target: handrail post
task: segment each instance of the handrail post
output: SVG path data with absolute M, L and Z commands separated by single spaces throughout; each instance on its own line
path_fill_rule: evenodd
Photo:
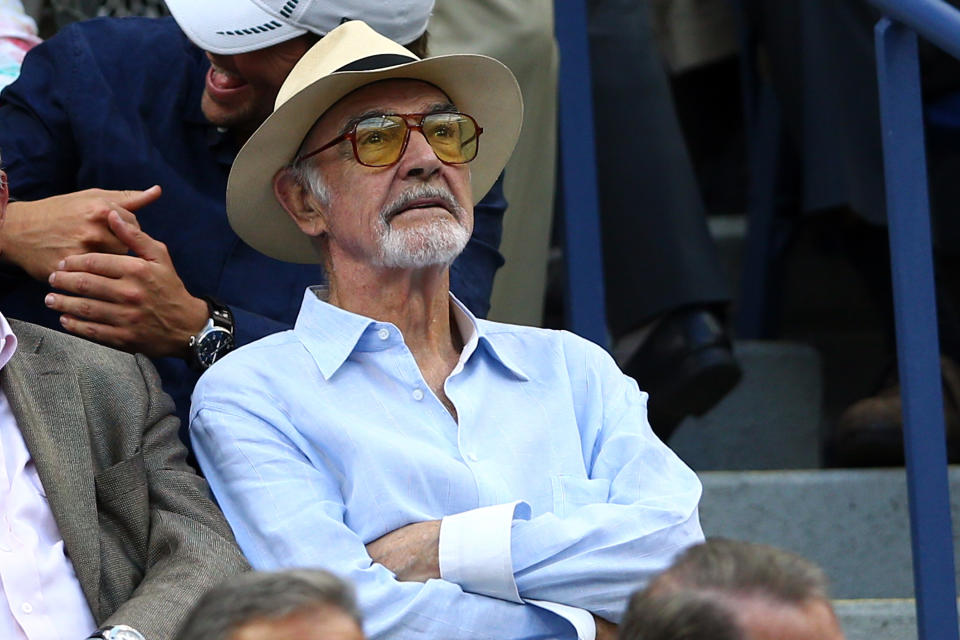
M 604 347 L 608 346 L 606 323 L 595 152 L 589 45 L 587 33 L 587 14 L 584 0 L 555 0 L 555 29 L 560 51 L 559 83 L 560 161 L 560 183 L 564 213 L 564 243 L 567 289 L 565 298 L 567 326 L 576 333 Z
M 875 26 L 875 34 L 891 259 L 895 308 L 896 335 L 904 422 L 904 437 L 919 640 L 958 640 L 956 587 L 936 315 L 936 310 L 919 69 L 916 32 L 885 17 Z

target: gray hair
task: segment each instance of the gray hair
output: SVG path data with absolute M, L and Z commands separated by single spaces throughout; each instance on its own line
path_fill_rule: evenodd
M 736 604 L 738 599 L 754 597 L 800 606 L 810 601 L 828 598 L 827 579 L 822 569 L 795 554 L 766 545 L 716 538 L 688 549 L 678 557 L 672 566 L 631 598 L 620 632 L 620 640 L 742 640 L 745 636 L 736 620 Z
M 314 197 L 321 206 L 328 206 L 330 199 L 329 188 L 318 170 L 310 162 L 300 161 L 299 157 L 287 165 L 286 169 L 298 184 Z
M 297 569 L 275 572 L 250 572 L 232 578 L 207 592 L 197 603 L 176 635 L 176 640 L 226 640 L 236 629 L 255 619 L 279 619 L 320 606 L 330 606 L 340 610 L 362 626 L 362 620 L 352 588 L 346 582 L 326 571 L 315 569 Z

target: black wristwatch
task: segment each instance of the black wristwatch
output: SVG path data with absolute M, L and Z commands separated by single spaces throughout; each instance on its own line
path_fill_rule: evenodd
M 98 630 L 89 636 L 87 640 L 145 640 L 144 636 L 137 630 L 129 626 L 120 624 L 108 626 Z
M 193 369 L 203 371 L 234 348 L 234 322 L 232 313 L 229 308 L 212 297 L 202 296 L 201 298 L 207 303 L 210 316 L 206 324 L 196 335 L 191 337 L 188 345 L 190 350 L 189 363 Z

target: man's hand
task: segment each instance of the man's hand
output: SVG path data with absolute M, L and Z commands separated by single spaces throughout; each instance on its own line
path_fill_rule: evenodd
M 617 625 L 595 615 L 593 616 L 596 626 L 596 640 L 616 640 L 618 636 L 618 627 Z
M 61 323 L 66 330 L 90 339 L 132 352 L 141 352 L 151 357 L 188 357 L 188 340 L 203 327 L 208 317 L 208 308 L 205 302 L 189 294 L 175 270 L 166 247 L 129 222 L 130 213 L 114 207 L 105 218 L 109 229 L 134 255 L 118 255 L 107 253 L 92 253 L 70 256 L 61 261 L 48 280 L 53 287 L 74 295 L 50 294 L 45 299 L 47 306 L 62 313 Z
M 425 582 L 429 579 L 440 579 L 439 558 L 439 537 L 441 521 L 436 520 L 410 524 L 386 534 L 366 545 L 367 552 L 374 561 L 381 564 L 394 573 L 399 581 L 408 581 Z
M 114 234 L 106 221 L 110 210 L 117 210 L 127 223 L 139 226 L 132 212 L 156 200 L 161 194 L 161 187 L 155 186 L 143 191 L 112 191 L 93 189 L 48 198 L 32 202 L 10 202 L 0 233 L 0 249 L 3 259 L 19 266 L 36 280 L 46 280 L 60 261 L 71 255 L 93 252 L 126 254 L 128 246 Z

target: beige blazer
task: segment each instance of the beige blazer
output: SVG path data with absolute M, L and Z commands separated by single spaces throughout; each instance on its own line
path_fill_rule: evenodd
M 210 498 L 207 484 L 185 462 L 186 449 L 178 438 L 178 420 L 172 416 L 173 402 L 161 390 L 159 379 L 149 360 L 27 323 L 10 321 L 19 345 L 14 357 L 0 372 L 0 387 L 6 395 L 31 455 L 83 591 L 98 625 L 125 623 L 140 630 L 148 640 L 170 639 L 195 600 L 209 587 L 248 567 L 223 516 Z

